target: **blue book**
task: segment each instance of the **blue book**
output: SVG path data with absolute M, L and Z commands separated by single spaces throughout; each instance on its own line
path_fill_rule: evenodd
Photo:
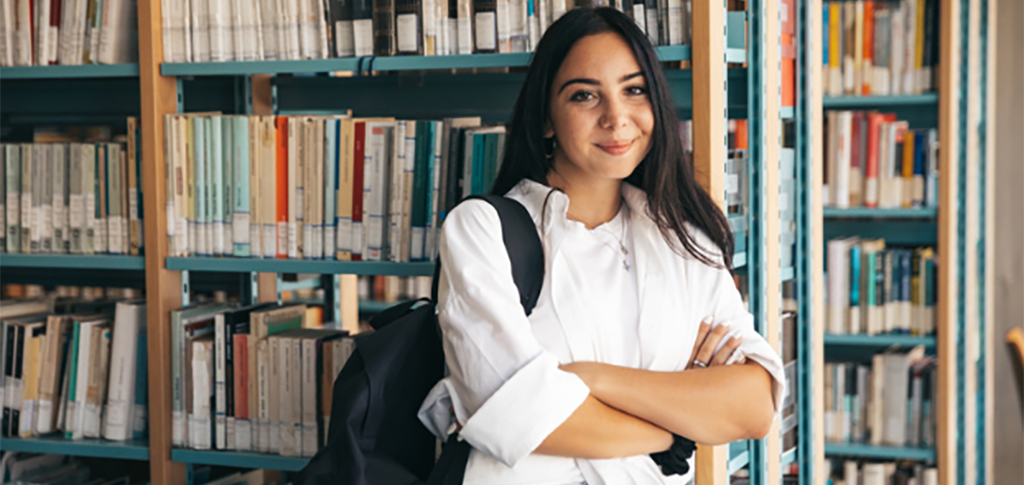
M 410 238 L 411 242 L 410 255 L 410 261 L 419 261 L 423 259 L 424 240 L 428 199 L 428 173 L 432 151 L 433 132 L 431 131 L 432 123 L 427 121 L 418 121 L 416 128 L 416 145 L 414 165 L 412 196 L 413 201 L 410 214 Z
M 823 19 L 822 27 L 823 39 L 823 65 L 826 70 L 829 66 L 829 42 L 830 32 L 829 27 L 830 7 L 827 1 L 822 3 Z
M 147 352 L 147 334 L 143 331 L 138 332 L 138 340 L 136 356 L 136 363 L 134 413 L 134 425 L 133 438 L 144 438 L 147 434 L 147 428 L 146 424 L 149 421 L 147 416 L 148 402 L 148 374 L 147 363 L 148 359 Z M 142 328 L 146 328 L 143 324 Z
M 324 164 L 324 190 L 323 195 L 324 201 L 323 234 L 324 235 L 323 248 L 323 258 L 334 260 L 336 253 L 337 203 L 337 194 L 339 182 L 338 176 L 339 166 L 340 119 L 327 119 L 324 127 L 325 139 L 325 148 L 326 154 Z
M 928 134 L 927 130 L 914 130 L 915 139 L 914 150 L 913 185 L 914 189 L 912 203 L 912 207 L 923 207 L 925 202 L 926 192 L 926 182 L 925 178 L 928 162 Z

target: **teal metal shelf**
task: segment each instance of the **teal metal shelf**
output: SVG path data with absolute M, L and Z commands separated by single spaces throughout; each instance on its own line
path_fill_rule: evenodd
M 930 349 L 934 349 L 936 345 L 936 337 L 932 336 L 892 335 L 888 334 L 882 335 L 860 335 L 824 334 L 824 343 L 826 347 L 859 347 L 875 349 L 886 348 L 895 345 L 903 347 L 911 347 L 922 345 Z
M 138 64 L 116 64 L 112 65 L 95 65 L 8 67 L 0 68 L 0 79 L 7 80 L 17 79 L 22 80 L 53 79 L 138 77 L 139 73 Z
M 785 467 L 795 462 L 797 455 L 797 448 L 792 449 L 787 451 L 783 453 L 781 460 L 781 466 Z
M 86 255 L 21 254 L 20 254 L 1 254 L 0 259 L 0 268 L 40 268 L 102 270 L 145 270 L 144 256 Z
M 745 441 L 736 441 L 728 444 L 729 456 L 727 474 L 731 476 L 748 465 L 749 463 L 749 458 L 748 443 Z
M 196 257 L 167 258 L 166 265 L 168 270 L 185 270 L 197 272 L 227 272 L 244 273 L 251 272 L 274 273 L 330 274 L 378 275 L 399 276 L 433 276 L 434 264 L 429 262 L 403 263 L 387 262 L 316 260 L 266 259 Z
M 865 458 L 897 460 L 903 459 L 908 460 L 935 461 L 936 454 L 934 449 L 906 447 L 874 446 L 854 443 L 825 443 L 825 454 L 828 456 L 845 456 Z
M 308 462 L 310 458 L 296 457 L 289 457 L 277 455 L 253 453 L 218 451 L 206 451 L 183 449 L 173 449 L 171 453 L 171 460 L 175 462 L 192 464 L 254 469 L 265 469 L 295 472 L 300 471 Z
M 937 208 L 933 207 L 923 208 L 914 208 L 904 209 L 904 208 L 892 209 L 856 207 L 852 208 L 823 207 L 823 217 L 832 219 L 845 218 L 874 218 L 897 219 L 933 219 L 937 217 Z
M 862 108 L 883 107 L 916 106 L 938 105 L 938 93 L 926 93 L 919 95 L 877 96 L 860 96 L 824 97 L 822 103 L 824 108 Z
M 14 451 L 30 453 L 40 453 L 73 456 L 116 459 L 145 461 L 149 460 L 148 442 L 144 440 L 133 440 L 122 442 L 92 439 L 68 440 L 58 435 L 24 438 L 3 438 L 0 442 L 0 451 Z
M 530 65 L 532 54 L 522 53 L 458 55 L 448 56 L 396 56 L 277 61 L 201 63 L 165 63 L 161 65 L 161 74 L 167 76 L 235 76 L 262 73 L 271 74 L 318 73 L 342 71 L 367 72 L 371 71 L 382 72 L 418 70 L 436 70 L 486 68 L 523 67 Z M 655 47 L 661 62 L 687 61 L 691 58 L 690 46 L 685 45 Z M 741 63 L 746 61 L 746 51 L 740 48 L 726 48 L 727 63 Z

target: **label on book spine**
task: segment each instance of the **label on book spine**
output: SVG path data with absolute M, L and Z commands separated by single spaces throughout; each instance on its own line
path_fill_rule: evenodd
M 475 14 L 476 40 L 476 48 L 479 50 L 494 50 L 497 46 L 495 16 L 495 12 L 479 12 Z
M 235 419 L 235 426 L 234 430 L 235 436 L 235 448 L 239 451 L 254 451 L 253 443 L 252 424 L 250 420 L 239 419 Z
M 418 45 L 418 18 L 416 14 L 407 13 L 397 15 L 396 25 L 397 29 L 397 38 L 398 48 L 400 52 L 416 52 Z
M 263 246 L 262 248 L 264 257 L 268 258 L 272 258 L 276 257 L 277 249 L 279 243 L 277 226 L 274 224 L 263 224 Z
M 361 19 L 353 21 L 354 39 L 354 44 L 355 56 L 360 57 L 373 55 L 373 23 L 372 19 Z

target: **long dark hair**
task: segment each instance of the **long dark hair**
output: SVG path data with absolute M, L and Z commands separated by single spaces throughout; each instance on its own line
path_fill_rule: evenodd
M 586 36 L 609 32 L 616 33 L 627 43 L 640 66 L 646 80 L 654 117 L 654 129 L 649 153 L 626 180 L 646 193 L 649 215 L 672 247 L 677 248 L 672 240 L 678 240 L 690 255 L 711 266 L 719 267 L 710 248 L 701 247 L 687 229 L 686 222 L 705 232 L 720 252 L 725 269 L 731 269 L 734 240 L 727 218 L 695 179 L 693 166 L 683 149 L 674 104 L 656 55 L 647 37 L 629 17 L 614 8 L 577 8 L 565 14 L 549 27 L 537 47 L 516 104 L 506 141 L 504 158 L 492 189 L 491 194 L 504 195 L 525 178 L 547 185 L 547 177 L 553 166 L 553 159 L 546 157 L 545 123 L 550 119 L 550 93 L 557 71 L 576 42 Z

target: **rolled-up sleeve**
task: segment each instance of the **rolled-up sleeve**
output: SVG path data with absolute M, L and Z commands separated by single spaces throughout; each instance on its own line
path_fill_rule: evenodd
M 755 328 L 753 317 L 746 309 L 731 274 L 726 269 L 711 269 L 715 275 L 711 278 L 713 282 L 709 287 L 711 292 L 710 301 L 714 327 L 721 324 L 728 324 L 731 328 L 729 335 L 742 337 L 742 343 L 733 356 L 733 361 L 741 357 L 752 360 L 762 366 L 771 376 L 773 380 L 772 392 L 774 409 L 779 412 L 786 385 L 783 364 L 779 354 Z M 726 343 L 727 339 L 722 339 L 719 348 Z
M 438 317 L 443 332 L 446 361 L 450 374 L 442 385 L 446 386 L 458 420 L 463 426 L 460 436 L 477 449 L 492 455 L 510 467 L 535 450 L 547 436 L 565 421 L 589 395 L 589 389 L 576 374 L 560 371 L 558 359 L 541 346 L 532 332 L 530 323 L 521 305 L 502 238 L 501 223 L 496 210 L 484 201 L 466 201 L 448 215 L 443 228 L 439 247 L 442 266 L 439 284 Z

